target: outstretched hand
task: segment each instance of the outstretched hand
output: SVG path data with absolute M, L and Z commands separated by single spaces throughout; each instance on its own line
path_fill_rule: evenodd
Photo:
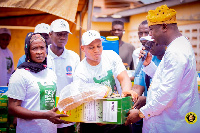
M 138 100 L 137 101 L 132 108 L 135 109 L 139 109 L 145 105 L 146 103 L 146 97 L 144 96 L 139 96 Z
M 131 90 L 125 90 L 127 91 L 122 91 L 122 97 L 124 97 L 131 96 L 134 103 L 137 101 L 138 97 L 138 95 L 135 91 Z
M 140 120 L 142 119 L 140 118 L 138 112 L 139 114 L 139 110 L 137 109 L 132 109 L 128 112 L 128 115 L 127 119 L 125 123 L 125 125 L 129 125 L 133 123 L 135 123 Z
M 55 124 L 59 124 L 63 123 L 67 124 L 70 122 L 65 121 L 60 119 L 60 117 L 68 117 L 68 115 L 62 114 L 58 114 L 55 112 L 59 109 L 58 108 L 54 108 L 49 111 L 45 113 L 47 113 L 47 119 L 53 123 Z

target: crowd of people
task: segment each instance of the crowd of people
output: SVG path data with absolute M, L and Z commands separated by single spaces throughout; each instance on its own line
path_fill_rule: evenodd
M 34 32 L 27 33 L 25 40 L 24 48 L 25 54 L 20 58 L 16 69 L 14 71 L 13 53 L 7 48 L 11 39 L 11 33 L 9 29 L 3 28 L 0 29 L 0 86 L 8 86 L 8 90 L 6 94 L 9 100 L 8 109 L 9 113 L 17 118 L 16 133 L 28 132 L 49 133 L 74 133 L 75 129 L 74 122 L 66 122 L 59 117 L 69 117 L 68 115 L 56 113 L 55 101 L 59 100 L 60 91 L 66 86 L 75 81 L 85 84 L 88 83 L 98 83 L 110 87 L 113 95 L 122 97 L 131 96 L 134 102 L 133 108 L 128 112 L 125 124 L 120 125 L 110 124 L 88 123 L 80 123 L 80 133 L 90 133 L 94 132 L 101 133 L 119 133 L 123 132 L 128 133 L 183 132 L 196 132 L 200 131 L 200 120 L 200 98 L 199 100 L 196 72 L 196 62 L 194 52 L 188 39 L 179 32 L 176 19 L 176 11 L 173 9 L 169 9 L 166 5 L 162 5 L 153 10 L 148 11 L 147 20 L 142 21 L 138 28 L 138 36 L 141 43 L 141 47 L 136 49 L 133 45 L 122 41 L 122 37 L 125 31 L 123 22 L 118 20 L 112 22 L 112 28 L 110 31 L 111 35 L 119 37 L 119 56 L 116 52 L 109 50 L 103 50 L 102 41 L 103 41 L 99 32 L 94 30 L 89 30 L 82 34 L 82 43 L 80 49 L 85 53 L 85 57 L 81 62 L 79 55 L 73 51 L 65 48 L 67 43 L 69 34 L 72 34 L 68 22 L 63 19 L 56 19 L 49 25 L 44 23 L 38 24 L 35 28 Z M 144 58 L 145 51 L 145 46 L 151 47 L 144 62 L 139 74 L 134 77 L 129 77 L 126 69 L 134 70 L 136 68 L 140 58 Z M 132 86 L 131 80 L 134 80 L 134 85 Z M 191 123 L 186 122 L 187 118 Z M 193 116 L 190 119 L 189 115 Z

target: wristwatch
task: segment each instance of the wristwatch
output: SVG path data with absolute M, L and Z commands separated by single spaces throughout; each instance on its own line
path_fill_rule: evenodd
M 143 113 L 139 110 L 138 114 L 140 118 L 144 118 L 145 117 Z

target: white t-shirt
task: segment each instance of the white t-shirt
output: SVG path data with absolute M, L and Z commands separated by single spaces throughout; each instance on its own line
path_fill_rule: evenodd
M 58 56 L 53 53 L 49 45 L 48 49 L 47 62 L 47 67 L 51 69 L 56 73 L 57 79 L 57 91 L 56 96 L 59 97 L 60 92 L 62 89 L 73 81 L 73 78 L 74 72 L 76 68 L 80 61 L 80 58 L 78 54 L 70 50 L 67 50 L 65 47 L 62 55 Z M 69 126 L 74 124 L 75 123 L 72 123 L 68 124 L 62 124 L 58 125 L 58 128 L 65 127 Z
M 17 99 L 18 100 L 22 100 L 22 102 L 21 107 L 25 108 L 29 110 L 34 111 L 45 112 L 50 110 L 54 107 L 55 103 L 56 87 L 56 77 L 55 73 L 51 70 L 47 68 L 37 73 L 31 72 L 29 70 L 21 69 L 17 69 L 13 74 L 10 79 L 10 84 L 9 82 L 8 90 L 6 93 L 9 98 Z M 30 132 L 47 133 L 53 133 L 57 132 L 57 125 L 53 123 L 46 119 L 34 119 L 28 120 L 19 118 L 18 117 L 17 122 L 16 132 L 21 133 Z
M 135 70 L 139 61 L 139 57 L 140 49 L 141 51 L 143 46 L 140 47 L 134 50 L 132 55 L 134 66 L 134 68 Z
M 115 51 L 109 50 L 103 50 L 101 57 L 101 62 L 96 66 L 91 66 L 86 60 L 86 58 L 83 59 L 77 67 L 74 77 L 74 81 L 81 80 L 81 82 L 90 83 L 98 83 L 109 86 L 111 87 L 114 93 L 118 93 L 121 94 L 121 87 L 117 77 L 122 71 L 126 70 L 119 55 L 114 52 Z
M 7 86 L 7 84 L 9 81 L 9 79 L 11 75 L 14 70 L 13 54 L 12 53 L 8 48 L 4 49 L 1 49 L 0 47 L 0 86 Z

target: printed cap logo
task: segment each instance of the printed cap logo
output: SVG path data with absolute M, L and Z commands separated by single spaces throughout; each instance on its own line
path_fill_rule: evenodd
M 185 119 L 188 124 L 194 124 L 197 120 L 197 116 L 194 112 L 190 112 L 186 114 Z

